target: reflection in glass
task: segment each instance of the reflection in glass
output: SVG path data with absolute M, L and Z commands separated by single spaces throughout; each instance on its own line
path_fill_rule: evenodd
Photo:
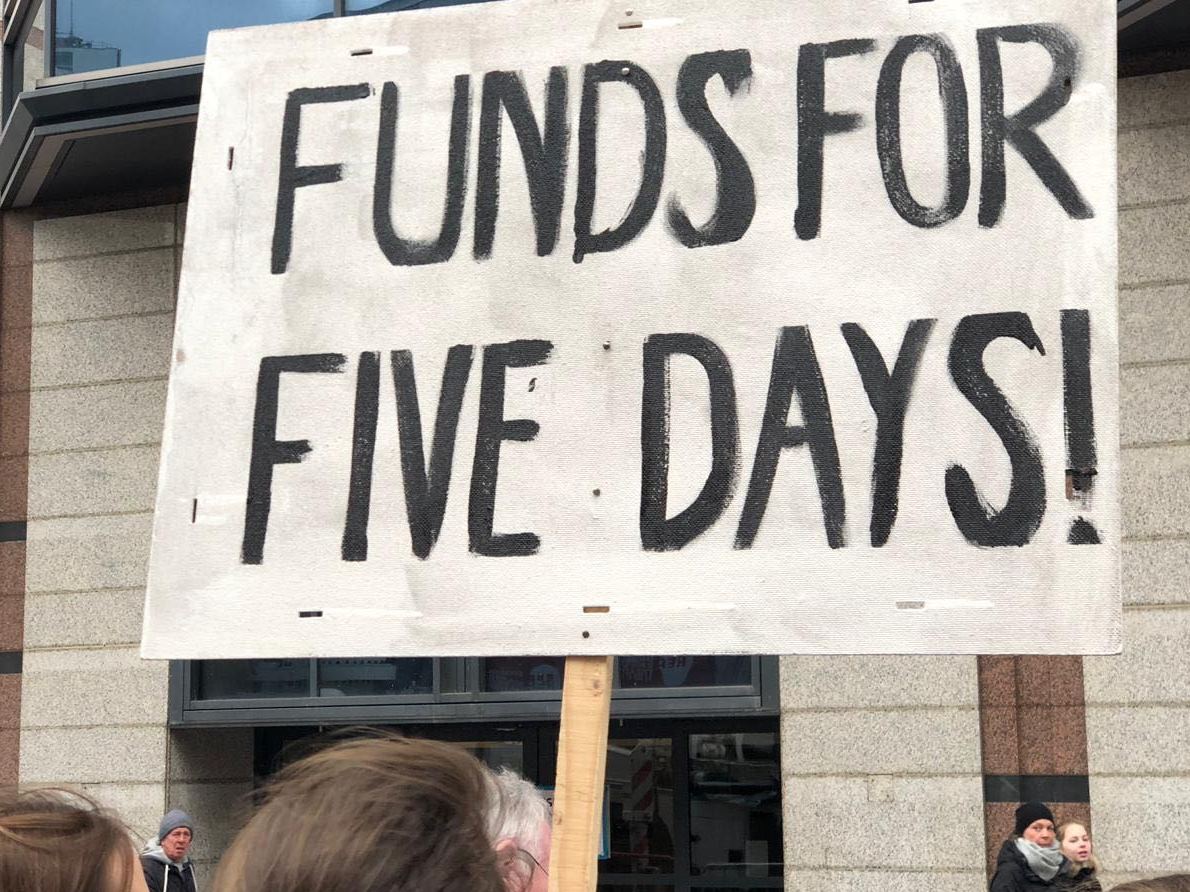
M 292 660 L 205 660 L 194 663 L 197 673 L 198 689 L 196 698 L 206 700 L 285 697 L 309 697 L 309 659 Z
M 514 658 L 487 658 L 480 661 L 481 690 L 489 692 L 516 691 L 548 691 L 561 690 L 565 659 L 561 657 L 518 657 Z
M 470 753 L 483 763 L 492 769 L 509 768 L 523 775 L 524 771 L 523 748 L 520 741 L 483 741 L 473 742 L 469 741 L 457 744 Z
M 735 879 L 780 876 L 783 870 L 779 755 L 776 733 L 695 734 L 690 736 L 691 830 L 691 875 L 726 884 Z
M 609 788 L 611 836 L 611 857 L 600 865 L 600 872 L 614 874 L 670 874 L 675 870 L 674 789 L 671 740 L 667 738 L 652 739 L 616 739 L 609 742 L 606 782 Z
M 207 32 L 217 29 L 306 20 L 332 14 L 332 0 L 169 0 L 156 0 L 152 3 L 141 3 L 130 0 L 51 0 L 55 5 L 54 75 L 62 75 L 194 56 L 205 54 Z
M 22 30 L 14 45 L 11 69 L 14 81 L 11 93 L 14 97 L 21 92 L 34 89 L 37 80 L 45 75 L 44 39 L 44 6 L 38 4 L 36 11 L 27 15 Z
M 430 693 L 433 689 L 433 660 L 429 658 L 388 659 L 384 658 L 354 658 L 350 659 L 318 659 L 318 680 L 320 696 L 385 696 Z
M 752 659 L 746 656 L 652 656 L 648 657 L 619 657 L 619 685 L 620 689 L 692 687 L 736 685 L 752 685 Z
M 398 12 L 410 10 L 483 2 L 485 0 L 346 0 L 346 14 L 351 15 Z

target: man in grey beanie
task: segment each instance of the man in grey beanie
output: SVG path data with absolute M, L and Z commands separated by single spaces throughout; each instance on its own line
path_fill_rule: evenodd
M 149 892 L 198 892 L 192 864 L 188 855 L 193 838 L 193 819 L 183 811 L 176 809 L 170 811 L 163 817 L 159 826 L 157 844 L 148 848 L 140 857 Z

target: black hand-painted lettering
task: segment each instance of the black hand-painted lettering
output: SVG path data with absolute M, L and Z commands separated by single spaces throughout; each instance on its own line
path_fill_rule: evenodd
M 936 320 L 932 319 L 917 319 L 909 323 L 891 374 L 878 348 L 863 328 L 857 324 L 847 323 L 840 326 L 877 419 L 876 439 L 872 473 L 872 512 L 870 524 L 870 541 L 873 546 L 880 547 L 887 543 L 898 513 L 899 489 L 903 449 L 903 433 L 905 417 L 923 352 Z
M 1068 544 L 1077 545 L 1089 544 L 1094 545 L 1101 544 L 1101 539 L 1095 526 L 1084 518 L 1078 517 L 1072 524 L 1069 531 L 1067 540 Z
M 425 459 L 421 418 L 412 353 L 407 350 L 392 351 L 391 362 L 395 388 L 405 502 L 413 552 L 418 558 L 427 559 L 439 536 L 447 504 L 457 429 L 473 356 L 473 346 L 456 344 L 449 349 L 442 378 L 428 468 Z
M 694 226 L 676 196 L 671 196 L 667 209 L 667 223 L 681 244 L 691 248 L 729 243 L 739 240 L 746 232 L 754 216 L 756 200 L 754 179 L 744 155 L 711 112 L 706 95 L 707 84 L 713 76 L 719 75 L 729 95 L 734 96 L 752 77 L 751 56 L 746 49 L 691 54 L 684 62 L 678 74 L 677 89 L 678 106 L 687 123 L 709 149 L 715 165 L 717 182 L 715 210 L 709 220 L 699 228 Z
M 1053 116 L 1067 104 L 1072 93 L 1071 85 L 1077 81 L 1080 55 L 1074 36 L 1057 24 L 1031 24 L 977 30 L 977 41 L 981 72 L 982 179 L 978 219 L 981 227 L 995 227 L 1001 218 L 1006 198 L 1005 142 L 1012 144 L 1072 219 L 1089 219 L 1095 214 L 1063 166 L 1037 134 L 1035 128 Z M 999 42 L 1039 44 L 1051 55 L 1054 65 L 1048 84 L 1039 96 L 1015 114 L 1006 117 L 1004 110 L 1004 82 Z
M 546 103 L 543 134 L 534 115 L 521 73 L 513 71 L 487 72 L 483 82 L 479 132 L 479 148 L 475 227 L 473 252 L 476 260 L 491 256 L 499 205 L 501 150 L 501 106 L 505 109 L 519 144 L 526 173 L 536 236 L 537 256 L 549 256 L 557 244 L 565 185 L 569 131 L 567 119 L 567 71 L 563 66 L 552 67 L 545 87 Z
M 1064 309 L 1060 313 L 1063 363 L 1064 416 L 1067 457 L 1067 472 L 1079 485 L 1080 498 L 1089 499 L 1097 472 L 1097 452 L 1090 361 L 1090 322 L 1089 311 L 1082 309 Z M 1100 544 L 1100 537 L 1093 524 L 1084 518 L 1077 518 L 1070 528 L 1068 539 L 1069 544 Z
M 985 419 L 999 437 L 1009 458 L 1012 473 L 1007 502 L 998 512 L 980 494 L 967 470 L 958 464 L 948 466 L 945 475 L 945 490 L 951 513 L 964 537 L 974 545 L 986 547 L 1022 546 L 1030 542 L 1039 527 L 1046 509 L 1046 488 L 1043 465 L 1037 441 L 1032 432 L 984 368 L 983 355 L 987 345 L 999 338 L 1012 338 L 1045 356 L 1045 350 L 1027 314 L 1018 311 L 965 316 L 956 326 L 949 353 L 948 364 L 951 376 L 957 388 Z
M 818 236 L 821 224 L 824 171 L 824 139 L 826 135 L 843 133 L 859 129 L 863 117 L 859 113 L 825 112 L 825 63 L 827 59 L 866 54 L 875 48 L 875 41 L 868 39 L 848 39 L 822 44 L 804 44 L 799 49 L 797 72 L 798 143 L 797 176 L 798 203 L 795 213 L 795 231 L 799 239 L 809 240 Z
M 575 242 L 573 260 L 579 264 L 587 254 L 614 251 L 635 239 L 650 221 L 659 201 L 666 156 L 666 124 L 664 104 L 656 83 L 642 67 L 628 61 L 604 61 L 585 66 L 579 122 L 578 179 L 575 212 Z M 601 83 L 624 82 L 636 90 L 642 103 L 645 117 L 645 145 L 642 157 L 642 176 L 638 192 L 621 221 L 612 228 L 596 234 L 591 231 L 595 200 L 597 161 L 597 134 Z
M 271 274 L 280 274 L 286 271 L 291 256 L 296 192 L 298 187 L 337 182 L 342 178 L 341 164 L 297 165 L 297 158 L 301 126 L 301 110 L 304 105 L 348 101 L 366 98 L 372 90 L 367 83 L 351 85 L 295 89 L 288 94 L 283 117 L 280 150 L 279 176 L 271 254 Z
M 395 178 L 397 130 L 399 118 L 399 91 L 396 84 L 387 81 L 382 87 L 373 202 L 373 228 L 376 241 L 390 263 L 399 266 L 424 265 L 448 261 L 456 248 L 460 235 L 466 190 L 468 141 L 470 130 L 470 79 L 468 75 L 459 75 L 455 79 L 447 164 L 447 181 L 443 220 L 437 238 L 431 241 L 421 241 L 399 236 L 392 218 L 392 201 Z
M 845 497 L 842 483 L 839 457 L 825 384 L 808 329 L 803 326 L 782 328 L 775 350 L 766 404 L 752 472 L 735 541 L 735 548 L 746 549 L 752 546 L 766 510 L 781 452 L 787 448 L 806 445 L 809 449 L 814 469 L 828 545 L 833 549 L 845 546 Z M 790 426 L 787 422 L 791 401 L 796 393 L 804 423 Z
M 341 373 L 347 357 L 339 354 L 310 354 L 304 355 L 262 357 L 258 374 L 244 531 L 240 561 L 245 564 L 258 564 L 262 562 L 270 510 L 273 471 L 276 464 L 301 462 L 311 448 L 309 440 L 276 441 L 280 375 L 287 372 L 302 373 Z
M 342 560 L 347 561 L 366 561 L 368 552 L 368 528 L 373 462 L 378 415 L 380 368 L 378 352 L 365 352 L 360 355 L 357 377 L 351 468 L 346 519 L 341 548 Z
M 1063 375 L 1066 443 L 1069 467 L 1073 469 L 1094 469 L 1097 464 L 1097 455 L 1090 369 L 1090 324 L 1089 311 L 1082 309 L 1064 309 L 1060 313 L 1063 356 Z
M 526 442 L 534 439 L 539 429 L 538 423 L 530 419 L 504 419 L 505 369 L 529 367 L 544 364 L 548 359 L 553 348 L 552 342 L 542 340 L 517 340 L 509 342 L 485 346 L 483 352 L 478 426 L 470 490 L 469 513 L 469 542 L 471 552 L 486 556 L 525 556 L 535 554 L 540 547 L 540 538 L 533 532 L 493 534 L 496 489 L 502 440 Z
M 678 550 L 709 529 L 722 514 L 732 496 L 738 471 L 739 451 L 738 419 L 733 375 L 727 356 L 713 341 L 693 333 L 652 334 L 644 343 L 642 388 L 640 533 L 643 549 L 651 551 Z M 708 378 L 712 457 L 711 470 L 696 499 L 673 518 L 667 519 L 668 483 L 670 444 L 670 359 L 675 353 L 690 356 L 702 366 Z
M 876 103 L 877 150 L 887 194 L 893 207 L 902 218 L 913 225 L 924 228 L 936 227 L 959 216 L 967 205 L 970 188 L 970 172 L 967 93 L 961 66 L 953 48 L 943 35 L 913 35 L 900 38 L 884 61 L 878 82 Z M 901 135 L 901 91 L 904 68 L 908 59 L 917 52 L 929 53 L 936 67 L 945 128 L 947 176 L 942 203 L 936 207 L 923 206 L 911 194 L 905 174 Z

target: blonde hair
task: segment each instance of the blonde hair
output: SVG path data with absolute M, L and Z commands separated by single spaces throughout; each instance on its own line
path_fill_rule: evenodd
M 82 794 L 62 789 L 44 789 L 21 792 L 0 789 L 0 890 L 36 890 L 40 892 L 127 892 L 131 887 L 134 869 L 139 869 L 129 832 L 119 818 Z
M 484 808 L 489 787 L 482 765 L 463 750 L 442 742 L 387 737 L 341 742 L 282 769 L 263 793 L 262 804 L 233 842 L 220 865 L 214 883 L 215 892 L 457 892 L 504 892 L 496 858 L 486 831 Z
M 1075 875 L 1087 867 L 1096 873 L 1101 869 L 1093 848 L 1087 861 L 1081 862 L 1070 861 L 1067 871 L 1070 875 Z M 1067 829 L 1072 826 L 1079 826 L 1089 833 L 1088 828 L 1081 821 L 1072 820 L 1059 823 L 1056 833 L 1060 847 Z

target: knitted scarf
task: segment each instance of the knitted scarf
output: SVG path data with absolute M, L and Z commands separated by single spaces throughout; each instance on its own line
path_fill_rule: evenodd
M 1044 881 L 1049 882 L 1057 875 L 1062 866 L 1064 859 L 1060 847 L 1056 841 L 1050 848 L 1043 848 L 1034 843 L 1018 838 L 1015 845 L 1025 858 L 1031 870 Z

